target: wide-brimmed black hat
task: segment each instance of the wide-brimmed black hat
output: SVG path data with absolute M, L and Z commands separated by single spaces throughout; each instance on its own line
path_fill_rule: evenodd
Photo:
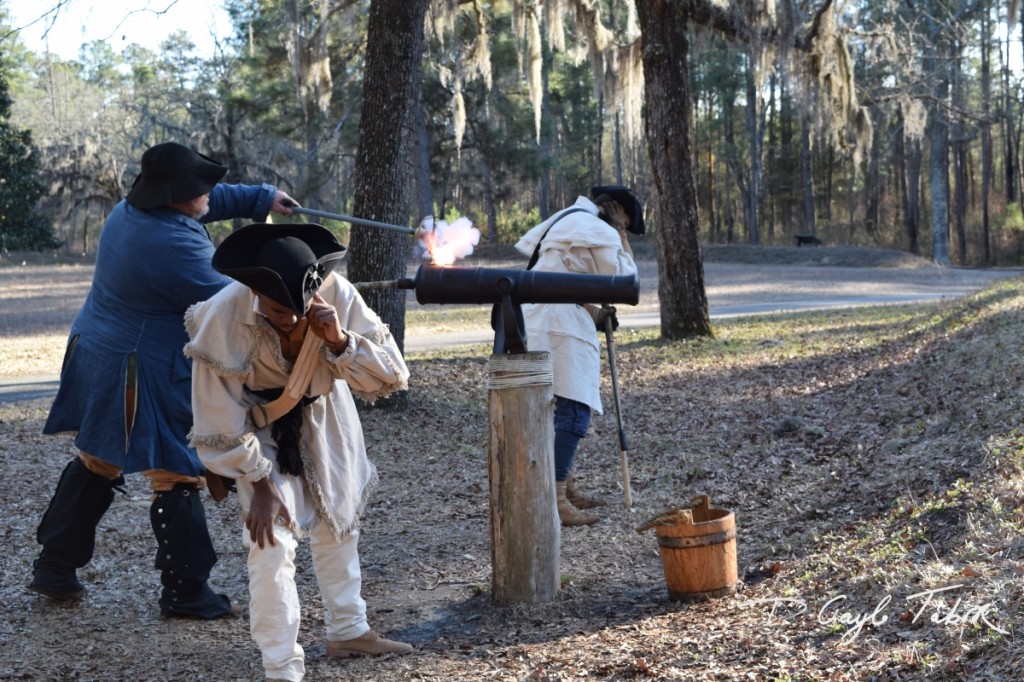
M 207 193 L 221 180 L 227 171 L 227 167 L 212 159 L 178 143 L 169 142 L 153 146 L 144 152 L 141 161 L 141 170 L 126 198 L 129 204 L 137 208 L 145 209 L 190 201 Z
M 256 222 L 231 233 L 216 250 L 212 259 L 213 268 L 301 315 L 305 313 L 309 302 L 327 277 L 343 259 L 346 250 L 329 230 L 318 224 L 301 224 L 297 223 L 277 225 Z
M 621 205 L 630 217 L 631 223 L 627 230 L 636 234 L 645 234 L 645 228 L 642 203 L 633 193 L 630 189 L 624 186 L 614 185 L 610 186 L 595 186 L 591 188 L 591 199 L 596 198 L 602 194 L 606 194 Z

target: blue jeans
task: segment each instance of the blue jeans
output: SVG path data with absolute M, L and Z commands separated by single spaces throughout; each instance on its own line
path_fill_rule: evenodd
M 555 400 L 554 423 L 554 456 L 556 481 L 565 481 L 571 471 L 574 457 L 580 440 L 587 434 L 591 417 L 591 408 L 586 404 L 556 395 Z

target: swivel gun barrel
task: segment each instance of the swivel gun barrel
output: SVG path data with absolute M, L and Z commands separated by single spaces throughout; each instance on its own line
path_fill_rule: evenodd
M 398 280 L 398 288 L 415 289 L 418 303 L 459 304 L 500 303 L 507 296 L 512 304 L 535 303 L 600 303 L 637 304 L 639 300 L 639 283 L 636 276 L 612 276 L 556 273 L 528 270 L 421 265 L 414 279 Z

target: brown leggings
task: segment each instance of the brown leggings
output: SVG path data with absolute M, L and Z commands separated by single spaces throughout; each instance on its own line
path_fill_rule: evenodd
M 190 476 L 176 473 L 163 469 L 153 469 L 140 472 L 150 480 L 151 489 L 152 493 L 171 491 L 176 483 L 187 483 L 196 485 L 200 490 L 206 487 L 205 477 L 199 476 Z M 79 457 L 89 471 L 108 480 L 116 480 L 121 474 L 121 469 L 79 450 Z

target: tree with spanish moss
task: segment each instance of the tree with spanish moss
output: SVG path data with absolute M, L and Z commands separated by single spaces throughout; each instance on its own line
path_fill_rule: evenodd
M 414 95 L 419 88 L 427 0 L 372 0 L 369 12 L 362 109 L 354 182 L 353 213 L 359 217 L 404 225 L 409 214 L 410 193 L 408 189 L 412 175 L 413 116 L 419 112 Z M 348 276 L 353 282 L 400 278 L 405 275 L 410 242 L 407 235 L 356 225 L 351 232 Z M 389 326 L 400 347 L 404 347 L 405 292 L 392 289 L 371 291 L 365 295 L 367 302 Z
M 700 26 L 746 46 L 759 70 L 752 75 L 760 80 L 769 64 L 784 63 L 803 81 L 804 106 L 835 146 L 848 150 L 856 161 L 871 142 L 871 121 L 857 101 L 850 55 L 838 26 L 833 0 L 826 0 L 810 15 L 800 12 L 800 6 L 788 0 L 764 3 L 733 2 L 722 4 L 704 0 L 640 0 L 637 4 L 642 44 L 646 139 L 657 190 L 655 203 L 658 231 L 659 294 L 661 307 L 661 335 L 669 339 L 712 335 L 705 292 L 702 261 L 698 241 L 698 215 L 693 137 L 693 108 L 689 70 L 690 30 Z

